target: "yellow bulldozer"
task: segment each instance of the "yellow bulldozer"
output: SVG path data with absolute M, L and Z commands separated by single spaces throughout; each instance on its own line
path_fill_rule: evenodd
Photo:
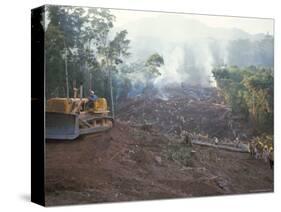
M 109 112 L 106 99 L 104 98 L 99 98 L 92 103 L 93 104 L 88 104 L 89 102 L 88 98 L 82 98 L 82 92 L 80 92 L 80 96 L 81 97 L 77 98 L 77 90 L 79 89 L 74 89 L 74 98 L 51 98 L 47 100 L 46 109 L 46 128 L 45 126 L 46 132 L 45 134 L 47 139 L 52 139 L 73 140 L 81 135 L 95 133 L 110 130 L 113 126 L 114 122 L 113 118 L 109 116 Z

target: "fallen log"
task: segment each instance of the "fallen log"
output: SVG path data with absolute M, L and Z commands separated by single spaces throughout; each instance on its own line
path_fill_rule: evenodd
M 192 143 L 196 145 L 205 146 L 209 147 L 222 149 L 224 150 L 237 152 L 244 153 L 248 153 L 248 149 L 244 148 L 240 148 L 228 146 L 224 145 L 214 144 L 209 143 L 196 140 L 193 140 Z

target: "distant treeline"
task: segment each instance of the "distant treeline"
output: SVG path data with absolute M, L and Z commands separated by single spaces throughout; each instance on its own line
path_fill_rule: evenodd
M 269 35 L 263 35 L 261 39 L 252 41 L 252 40 L 247 39 L 243 39 L 235 40 L 231 41 L 228 46 L 228 64 L 231 65 L 235 65 L 240 67 L 251 66 L 251 65 L 267 67 L 273 67 L 274 59 L 274 40 L 273 36 Z
M 238 68 L 236 65 L 231 67 L 218 67 L 213 69 L 213 74 L 216 81 L 217 85 L 226 101 L 232 108 L 234 114 L 241 114 L 245 119 L 253 122 L 256 130 L 261 133 L 265 132 L 269 133 L 273 132 L 273 76 L 273 70 L 269 68 L 259 68 L 252 66 L 245 68 Z

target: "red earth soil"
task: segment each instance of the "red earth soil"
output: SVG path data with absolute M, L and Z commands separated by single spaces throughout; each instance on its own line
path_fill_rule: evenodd
M 182 154 L 180 150 L 185 148 L 185 144 L 175 140 L 169 139 L 162 134 L 154 131 L 147 131 L 130 127 L 125 123 L 118 121 L 113 129 L 104 133 L 84 136 L 74 141 L 48 141 L 46 145 L 46 205 L 54 205 L 77 204 L 104 202 L 129 201 L 205 196 L 229 194 L 237 194 L 273 191 L 273 172 L 265 161 L 252 159 L 248 153 L 231 152 L 210 147 L 205 147 L 193 145 L 191 155 L 187 156 L 188 164 L 174 158 L 171 154 Z

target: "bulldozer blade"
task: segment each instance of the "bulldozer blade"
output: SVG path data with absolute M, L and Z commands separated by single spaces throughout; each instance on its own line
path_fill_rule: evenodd
M 46 138 L 49 139 L 58 139 L 73 140 L 78 137 L 80 133 L 79 130 L 79 116 L 76 114 L 67 114 L 51 112 L 46 112 Z

